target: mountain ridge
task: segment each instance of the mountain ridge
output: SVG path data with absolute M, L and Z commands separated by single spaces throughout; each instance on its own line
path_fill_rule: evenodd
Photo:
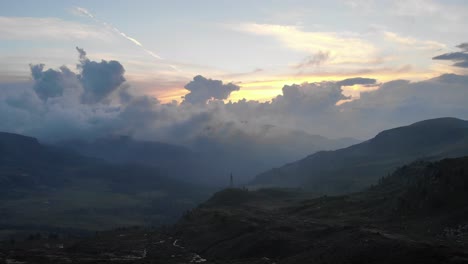
M 0 226 L 7 227 L 9 226 L 19 230 L 33 230 L 38 227 L 91 230 L 95 230 L 124 225 L 157 225 L 174 221 L 184 211 L 194 206 L 212 192 L 210 188 L 193 184 L 189 184 L 173 178 L 160 168 L 141 164 L 123 164 L 111 163 L 101 159 L 83 156 L 71 150 L 51 145 L 41 144 L 37 139 L 10 133 L 0 133 L 0 211 L 2 215 L 0 219 Z
M 468 155 L 468 121 L 454 118 L 438 118 L 418 122 L 411 125 L 394 128 L 380 132 L 373 138 L 358 144 L 342 149 L 331 151 L 319 151 L 300 160 L 260 174 L 251 182 L 251 186 L 305 187 L 318 193 L 326 193 L 333 194 L 357 191 L 375 183 L 380 177 L 384 176 L 400 165 L 419 159 L 433 160 L 448 157 Z

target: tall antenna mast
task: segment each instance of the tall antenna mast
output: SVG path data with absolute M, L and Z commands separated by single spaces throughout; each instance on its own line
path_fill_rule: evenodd
M 230 178 L 230 188 L 233 188 L 234 187 L 233 178 L 232 172 L 231 171 Z

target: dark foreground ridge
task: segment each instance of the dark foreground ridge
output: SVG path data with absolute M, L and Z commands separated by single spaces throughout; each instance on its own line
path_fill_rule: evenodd
M 379 184 L 362 192 L 340 196 L 325 196 L 314 198 L 308 193 L 293 189 L 267 189 L 255 191 L 240 189 L 228 189 L 218 193 L 196 209 L 189 212 L 174 226 L 164 229 L 154 230 L 131 228 L 99 233 L 89 239 L 41 238 L 34 237 L 24 242 L 8 241 L 1 246 L 0 263 L 114 263 L 241 263 L 245 264 L 262 263 L 447 263 L 468 263 L 468 157 L 433 162 L 417 162 L 401 167 L 389 176 L 382 179 Z

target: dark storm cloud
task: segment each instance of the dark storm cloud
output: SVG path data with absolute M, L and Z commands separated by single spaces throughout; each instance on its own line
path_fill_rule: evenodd
M 121 84 L 125 82 L 124 74 L 125 72 L 124 67 L 117 61 L 112 60 L 110 61 L 103 60 L 99 62 L 92 61 L 87 58 L 84 50 L 77 47 L 80 57 L 80 63 L 77 68 L 81 71 L 78 78 L 83 87 L 84 91 L 82 98 L 83 103 L 90 104 L 101 102 L 113 92 L 119 88 Z
M 44 64 L 37 64 L 35 65 L 31 64 L 30 68 L 32 76 L 35 82 L 33 88 L 36 93 L 40 99 L 45 100 L 52 97 L 57 97 L 62 95 L 68 79 L 76 78 L 75 76 L 67 67 L 63 66 L 58 70 L 49 69 L 44 72 Z
M 208 79 L 200 75 L 194 77 L 192 81 L 187 84 L 184 88 L 190 92 L 184 96 L 184 102 L 194 104 L 205 104 L 208 100 L 213 99 L 223 100 L 228 98 L 232 91 L 239 91 L 240 87 L 232 83 L 225 84 L 220 80 L 216 80 Z
M 330 53 L 328 52 L 324 52 L 320 51 L 308 57 L 307 57 L 300 63 L 294 66 L 294 68 L 298 69 L 303 68 L 314 66 L 319 66 L 328 60 L 329 60 L 330 56 Z
M 345 86 L 362 85 L 371 85 L 376 84 L 377 80 L 375 79 L 367 78 L 358 77 L 354 78 L 349 78 L 338 82 L 337 84 L 341 86 Z
M 464 68 L 468 68 L 468 43 L 463 43 L 459 45 L 456 46 L 461 49 L 463 50 L 459 52 L 446 53 L 435 57 L 433 57 L 433 60 L 449 60 L 454 62 L 453 66 Z

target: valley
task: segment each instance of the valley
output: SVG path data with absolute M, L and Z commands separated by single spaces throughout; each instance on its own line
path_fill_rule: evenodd
M 467 214 L 468 158 L 444 159 L 439 162 L 416 162 L 402 167 L 384 179 L 377 185 L 361 192 L 340 196 L 325 196 L 314 198 L 309 193 L 294 189 L 266 189 L 255 191 L 240 189 L 229 189 L 219 192 L 196 208 L 188 212 L 173 226 L 155 229 L 141 228 L 125 228 L 102 232 L 85 239 L 32 240 L 23 242 L 5 242 L 2 247 L 3 261 L 12 260 L 24 263 L 57 263 L 61 262 L 86 263 L 235 263 L 241 264 L 268 263 L 354 263 L 358 262 L 373 263 L 466 263 L 468 259 L 468 229 L 466 225 Z

